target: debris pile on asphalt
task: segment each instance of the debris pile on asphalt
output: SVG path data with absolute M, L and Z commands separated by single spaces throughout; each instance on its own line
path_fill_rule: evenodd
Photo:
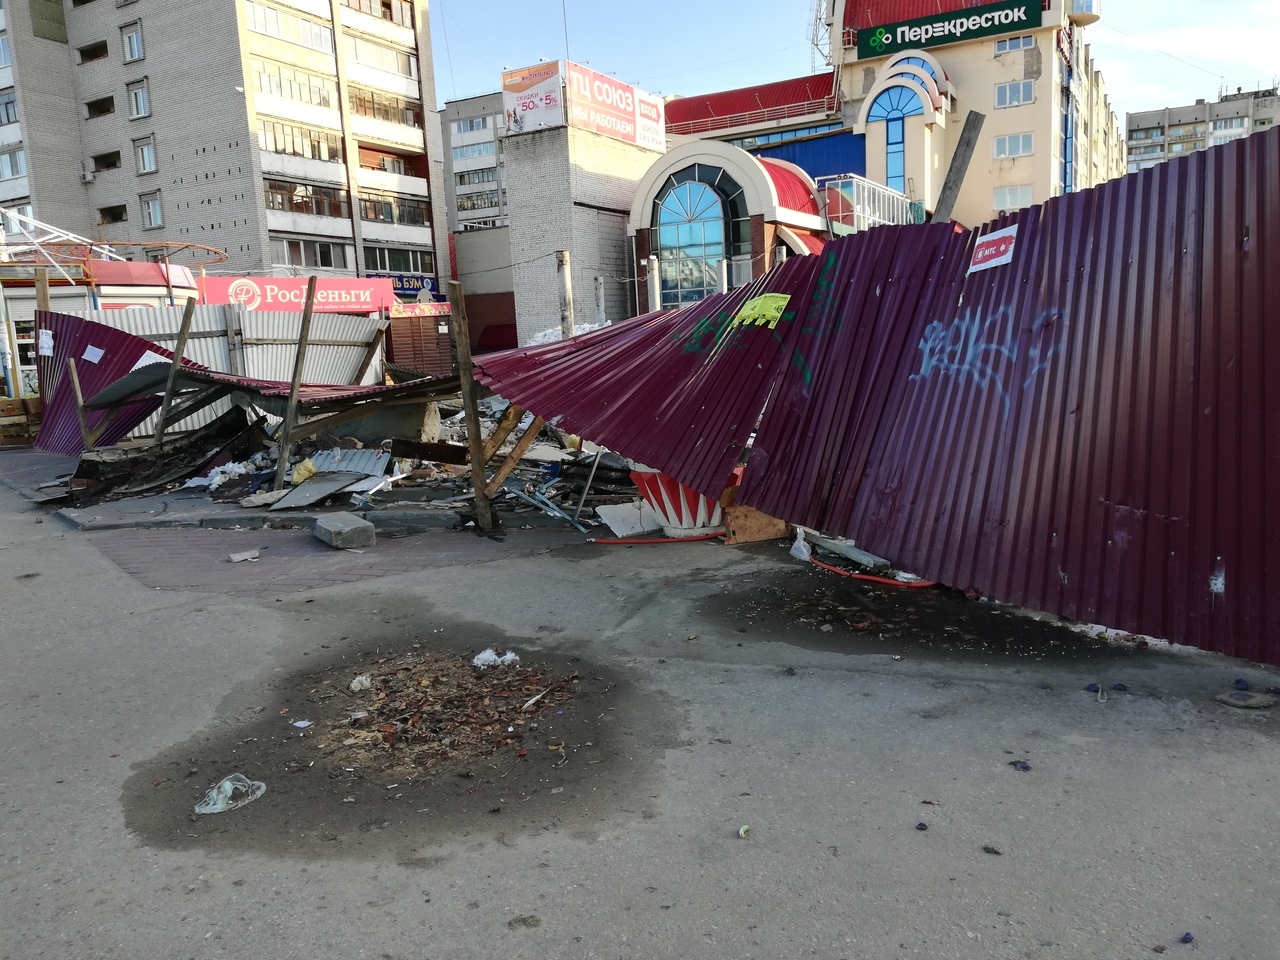
M 428 768 L 455 764 L 463 766 L 477 758 L 512 749 L 518 757 L 528 755 L 523 742 L 542 716 L 559 712 L 577 691 L 578 673 L 550 677 L 544 666 L 510 659 L 503 663 L 504 651 L 495 649 L 495 666 L 476 666 L 470 657 L 441 654 L 414 655 L 383 661 L 349 685 L 356 694 L 346 716 L 331 725 L 338 742 L 331 744 L 336 757 L 373 765 Z

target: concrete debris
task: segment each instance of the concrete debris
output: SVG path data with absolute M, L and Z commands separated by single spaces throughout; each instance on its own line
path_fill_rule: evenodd
M 275 503 L 291 492 L 283 488 L 282 490 L 274 490 L 260 491 L 238 500 L 240 506 L 248 508 L 267 506 Z
M 259 550 L 255 549 L 247 551 L 229 554 L 229 562 L 233 563 L 239 563 L 247 561 L 256 562 L 260 556 Z
M 339 549 L 348 549 L 374 546 L 376 538 L 375 526 L 368 521 L 349 513 L 334 513 L 315 517 L 312 522 L 312 535 L 323 542 Z

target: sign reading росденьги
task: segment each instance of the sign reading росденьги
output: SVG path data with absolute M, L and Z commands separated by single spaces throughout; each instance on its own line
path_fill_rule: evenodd
M 896 53 L 902 50 L 962 42 L 1012 32 L 1040 27 L 1042 23 L 1042 9 L 1040 0 L 1006 0 L 948 14 L 942 14 L 873 27 L 868 27 L 858 31 L 858 59 L 870 59 Z

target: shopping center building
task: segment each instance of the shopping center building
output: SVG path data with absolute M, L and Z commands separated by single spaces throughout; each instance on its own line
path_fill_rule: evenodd
M 723 140 L 759 155 L 793 162 L 822 183 L 827 176 L 858 175 L 897 191 L 929 210 L 934 209 L 970 110 L 985 115 L 984 123 L 952 217 L 966 226 L 1122 175 L 1125 171 L 1124 140 L 1084 36 L 1086 26 L 1099 18 L 1100 0 L 929 0 L 827 0 L 825 25 L 830 34 L 831 72 L 748 88 L 670 100 L 667 105 L 668 134 Z

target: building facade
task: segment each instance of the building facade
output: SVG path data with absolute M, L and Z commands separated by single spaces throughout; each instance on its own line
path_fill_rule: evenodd
M 505 135 L 505 123 L 502 94 L 496 93 L 447 102 L 440 114 L 444 145 L 445 186 L 449 228 L 454 231 L 508 226 L 506 176 L 502 156 L 502 142 Z
M 432 288 L 447 265 L 447 246 L 436 243 L 434 223 L 444 222 L 442 161 L 434 101 L 426 3 L 402 0 L 188 0 L 178 4 L 151 0 L 37 0 L 5 6 L 1 48 L 10 58 L 0 78 L 0 147 L 10 160 L 0 160 L 0 203 L 95 240 L 132 244 L 124 252 L 139 259 L 169 254 L 174 263 L 199 262 L 205 255 L 173 248 L 172 244 L 200 244 L 224 250 L 230 261 L 215 268 L 222 273 L 390 275 L 410 289 Z
M 1275 87 L 1250 91 L 1237 90 L 1235 94 L 1223 94 L 1216 103 L 1201 99 L 1190 105 L 1128 114 L 1126 118 L 1128 163 L 1129 173 L 1141 170 L 1171 158 L 1221 145 L 1274 126 L 1280 117 L 1280 97 Z
M 667 106 L 670 133 L 726 140 L 758 155 L 795 162 L 816 178 L 843 173 L 863 176 L 933 210 L 957 147 L 967 114 L 974 110 L 986 117 L 951 217 L 971 227 L 1008 212 L 1124 174 L 1124 142 L 1098 70 L 1084 41 L 1084 27 L 1098 19 L 1098 0 L 933 0 L 827 0 L 826 14 L 831 40 L 831 72 L 736 91 L 672 100 Z

